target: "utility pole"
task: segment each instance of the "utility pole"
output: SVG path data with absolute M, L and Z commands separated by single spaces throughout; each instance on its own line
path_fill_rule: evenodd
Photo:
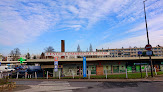
M 149 41 L 148 29 L 147 25 L 146 14 L 145 7 L 145 1 L 147 1 L 148 0 L 145 0 L 144 2 L 143 0 L 144 6 L 144 10 L 145 18 L 146 28 L 147 38 L 148 46 L 150 44 Z M 153 68 L 152 64 L 151 55 L 149 55 L 149 60 L 151 64 L 150 63 L 151 67 L 151 75 L 153 78 Z

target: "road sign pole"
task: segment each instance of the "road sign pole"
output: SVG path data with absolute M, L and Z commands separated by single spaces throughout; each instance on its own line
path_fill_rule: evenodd
M 150 66 L 151 64 L 151 75 L 153 78 L 153 69 L 151 57 L 149 54 L 150 64 L 151 62 Z
M 140 56 L 139 54 L 140 66 L 141 77 L 142 79 L 142 67 L 141 69 L 142 61 L 140 60 Z
M 58 70 L 58 57 L 56 57 L 58 56 L 54 57 L 54 66 L 55 78 L 57 77 L 56 74 L 58 73 L 56 73 Z
M 144 11 L 145 19 L 146 27 L 147 37 L 147 41 L 149 45 L 149 39 L 148 30 L 146 17 L 145 5 L 145 1 L 143 1 L 144 7 Z M 151 56 L 149 54 L 149 58 L 151 65 L 150 63 L 151 67 L 151 75 L 153 78 L 153 72 L 152 67 L 153 69 L 152 64 Z

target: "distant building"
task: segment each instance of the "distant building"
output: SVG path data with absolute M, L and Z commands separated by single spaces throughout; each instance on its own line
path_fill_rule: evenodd
M 30 57 L 30 59 L 40 59 L 41 55 L 39 54 L 32 54 Z
M 96 49 L 96 52 L 110 52 L 110 55 L 106 56 L 107 57 L 138 57 L 138 51 L 143 51 L 141 52 L 145 54 L 147 50 L 144 49 L 146 48 L 137 48 L 136 46 L 133 48 L 129 47 L 131 48 L 123 48 L 123 47 L 120 49 Z M 162 56 L 163 58 L 163 47 L 157 46 L 158 47 L 153 47 L 152 49 L 154 57 L 155 56 Z
M 15 56 L 9 55 L 7 57 L 7 61 L 14 61 L 14 57 L 18 59 L 19 57 L 20 59 L 20 55 Z
M 14 61 L 14 57 L 12 55 L 8 55 L 7 57 L 7 61 Z M 24 59 L 26 59 L 26 55 L 17 55 L 16 57 L 16 61 L 21 57 Z

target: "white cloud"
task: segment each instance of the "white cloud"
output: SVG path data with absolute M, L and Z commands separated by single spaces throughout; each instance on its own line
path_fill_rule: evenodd
M 145 22 L 141 23 L 137 25 L 133 28 L 123 33 L 123 34 L 127 35 L 131 35 L 129 36 L 132 38 L 126 37 L 122 39 L 120 39 L 117 41 L 103 44 L 99 46 L 97 47 L 99 48 L 119 48 L 123 47 L 128 48 L 130 46 L 134 47 L 135 46 L 140 47 L 144 47 L 147 43 L 147 38 L 145 26 Z M 163 21 L 163 14 L 156 16 L 148 21 L 148 31 L 149 35 L 150 43 L 152 46 L 155 46 L 159 44 L 159 45 L 163 46 L 163 23 L 162 25 Z M 106 39 L 105 35 L 104 38 Z M 134 33 L 134 38 L 133 36 Z M 139 34 L 140 36 L 137 35 Z M 141 35 L 142 34 L 144 35 Z
M 105 48 L 109 48 L 107 47 L 115 49 L 116 48 L 120 48 L 124 47 L 125 48 L 129 48 L 129 46 L 134 47 L 134 46 L 139 47 L 145 47 L 146 43 L 147 45 L 147 40 L 146 33 L 145 35 L 134 37 L 118 41 L 110 43 L 106 43 L 99 46 L 98 49 Z M 159 45 L 163 46 L 163 30 L 157 30 L 159 31 L 154 31 L 149 33 L 149 38 L 150 36 L 149 40 L 150 38 L 150 43 L 153 47 L 159 44 Z
M 24 43 L 28 41 L 31 41 L 45 32 L 50 28 L 52 27 L 56 27 L 64 30 L 69 29 L 75 30 L 79 30 L 83 28 L 89 28 L 98 21 L 103 20 L 111 17 L 107 17 L 110 15 L 115 14 L 115 18 L 119 21 L 114 23 L 117 23 L 132 22 L 141 17 L 143 12 L 142 8 L 143 6 L 141 5 L 143 0 L 138 1 L 126 0 L 72 0 L 61 0 L 57 1 L 49 0 L 44 1 L 38 0 L 32 1 L 34 0 L 1 0 L 0 3 L 0 36 L 0 43 L 4 45 L 12 45 L 22 43 Z M 157 15 L 157 13 L 160 13 L 161 9 L 160 10 L 161 6 L 162 1 L 160 0 L 159 2 L 155 2 L 157 0 L 152 0 L 154 1 L 147 1 L 149 2 L 147 10 L 151 10 L 150 15 Z M 149 4 L 153 3 L 153 7 Z M 155 8 L 157 12 L 154 11 Z M 157 3 L 160 5 L 156 6 L 158 4 Z
M 162 15 L 156 16 L 154 17 L 156 18 L 151 19 L 147 22 L 148 26 L 149 31 L 150 30 L 154 30 L 163 29 L 163 24 L 162 26 L 163 20 L 163 13 Z M 128 31 L 125 32 L 127 33 L 134 32 L 144 30 L 145 28 L 145 23 L 145 22 L 138 25 L 134 28 Z

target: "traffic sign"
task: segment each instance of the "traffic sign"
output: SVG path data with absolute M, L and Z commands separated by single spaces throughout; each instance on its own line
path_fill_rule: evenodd
M 138 51 L 138 55 L 142 55 L 142 51 Z
M 55 72 L 59 71 L 58 70 L 58 68 L 54 69 Z
M 57 72 L 58 70 L 58 57 L 56 57 L 58 56 L 54 57 L 54 71 Z
M 58 56 L 54 57 L 54 61 L 58 61 L 58 57 L 56 57 Z
M 149 44 L 148 43 L 145 47 L 146 50 L 151 50 L 152 48 L 153 47 Z
M 152 51 L 150 50 L 149 49 L 146 53 L 146 55 L 151 56 L 152 55 Z
M 54 65 L 57 65 L 58 67 L 58 61 L 56 61 L 55 60 Z
M 54 69 L 58 69 L 58 67 L 59 66 L 55 65 Z

